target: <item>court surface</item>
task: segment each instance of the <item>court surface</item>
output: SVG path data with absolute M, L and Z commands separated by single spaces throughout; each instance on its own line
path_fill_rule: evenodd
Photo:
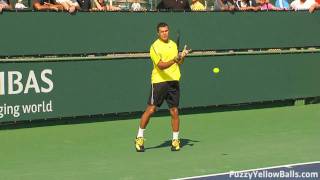
M 171 152 L 169 147 L 171 138 L 170 117 L 153 117 L 145 133 L 146 142 L 146 153 L 136 153 L 133 144 L 137 131 L 139 119 L 135 119 L 79 124 L 53 126 L 7 130 L 0 130 L 0 180 L 72 180 L 139 179 L 173 179 L 253 169 L 291 164 L 320 161 L 320 104 L 258 109 L 182 115 L 180 136 L 183 147 L 180 152 Z

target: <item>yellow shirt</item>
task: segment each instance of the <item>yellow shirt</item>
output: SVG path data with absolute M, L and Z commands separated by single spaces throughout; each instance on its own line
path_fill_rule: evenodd
M 151 77 L 151 81 L 153 84 L 156 83 L 168 81 L 179 81 L 181 76 L 180 71 L 179 65 L 175 64 L 174 64 L 168 68 L 163 70 L 160 70 L 157 65 L 158 64 L 160 60 L 164 62 L 167 62 L 173 59 L 178 55 L 178 51 L 176 43 L 174 41 L 170 40 L 166 43 L 158 39 L 151 45 L 150 50 L 150 56 L 154 66 Z
M 205 11 L 205 6 L 201 3 L 198 1 L 194 3 L 191 5 L 191 10 L 194 11 Z

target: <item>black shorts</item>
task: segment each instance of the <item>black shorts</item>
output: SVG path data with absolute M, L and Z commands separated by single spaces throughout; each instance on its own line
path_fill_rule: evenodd
M 148 101 L 149 106 L 150 105 L 154 105 L 158 107 L 160 107 L 165 99 L 169 107 L 170 108 L 179 106 L 180 92 L 179 81 L 168 81 L 166 82 L 156 83 L 152 84 L 151 91 Z

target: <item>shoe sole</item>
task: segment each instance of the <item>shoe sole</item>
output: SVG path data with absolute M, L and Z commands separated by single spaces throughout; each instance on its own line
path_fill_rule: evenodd
M 171 148 L 171 151 L 180 151 L 180 147 L 179 149 Z
M 144 152 L 145 150 L 143 145 L 142 147 L 141 145 L 140 150 L 135 146 L 136 151 L 139 152 Z

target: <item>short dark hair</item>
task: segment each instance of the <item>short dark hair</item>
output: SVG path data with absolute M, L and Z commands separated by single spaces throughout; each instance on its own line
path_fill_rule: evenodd
M 162 27 L 169 27 L 167 23 L 163 22 L 159 22 L 161 23 L 158 23 L 157 28 L 157 32 L 159 32 L 159 28 Z

